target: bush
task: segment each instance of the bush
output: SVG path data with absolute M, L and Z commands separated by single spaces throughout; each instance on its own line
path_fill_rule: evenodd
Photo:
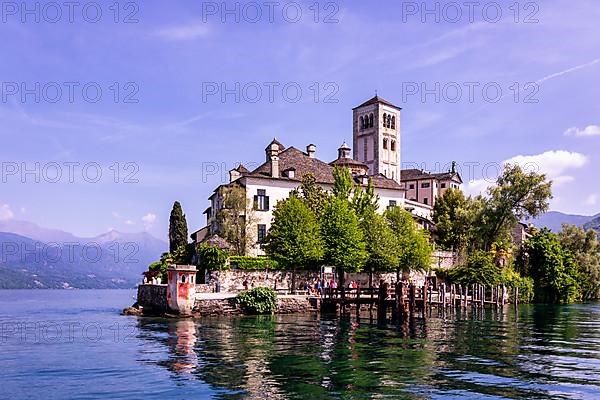
M 501 269 L 496 265 L 494 263 L 491 255 L 483 251 L 477 251 L 469 256 L 465 265 L 452 269 L 447 272 L 447 277 L 451 282 L 463 285 L 480 284 L 487 286 L 492 286 L 501 284 Z
M 224 270 L 228 269 L 226 262 L 228 254 L 227 250 L 205 244 L 197 247 L 198 262 L 199 266 L 207 269 L 211 271 L 217 271 Z
M 270 314 L 275 311 L 277 304 L 277 296 L 276 292 L 269 288 L 262 287 L 258 287 L 251 290 L 240 293 L 236 298 L 236 303 L 240 304 L 247 313 L 254 314 Z
M 524 303 L 528 303 L 532 302 L 534 295 L 534 283 L 532 278 L 528 277 L 522 277 L 519 273 L 515 271 L 511 268 L 507 268 L 502 271 L 502 283 L 508 287 L 515 288 L 519 288 L 519 302 Z
M 277 262 L 267 257 L 236 256 L 232 256 L 229 258 L 231 267 L 246 270 L 268 270 L 266 269 L 276 270 L 280 268 Z

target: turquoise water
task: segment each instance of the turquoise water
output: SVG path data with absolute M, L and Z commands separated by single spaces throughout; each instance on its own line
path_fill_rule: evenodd
M 199 321 L 128 317 L 119 315 L 120 310 L 133 302 L 134 291 L 91 290 L 87 291 L 0 291 L 0 399 L 146 399 L 260 398 L 355 399 L 378 398 L 419 399 L 600 399 L 600 304 L 561 306 L 520 306 L 517 314 L 512 307 L 501 313 L 489 311 L 421 320 L 401 326 L 375 326 L 366 319 L 357 320 L 314 315 L 224 318 L 212 318 Z

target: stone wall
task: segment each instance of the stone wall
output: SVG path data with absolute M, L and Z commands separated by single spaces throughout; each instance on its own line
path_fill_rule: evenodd
M 140 284 L 138 287 L 137 301 L 139 306 L 141 306 L 145 314 L 161 314 L 167 312 L 167 285 Z
M 235 298 L 228 298 L 224 299 L 197 299 L 194 306 L 193 312 L 202 316 L 239 315 L 243 314 L 242 308 L 235 303 Z M 309 312 L 318 310 L 318 301 L 315 297 L 301 296 L 296 296 L 292 297 L 278 297 L 277 304 L 276 314 L 288 314 Z

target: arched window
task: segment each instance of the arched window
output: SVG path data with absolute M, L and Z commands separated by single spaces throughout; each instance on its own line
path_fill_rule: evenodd
M 391 115 L 388 115 L 387 124 L 387 128 L 391 128 Z
M 373 114 L 372 112 L 369 116 L 369 127 L 373 127 Z
M 395 116 L 392 116 L 391 127 L 393 129 L 395 129 Z
M 364 119 L 361 115 L 360 120 L 360 130 L 364 130 L 365 126 L 364 121 Z
M 388 140 L 389 139 L 385 138 L 383 140 L 383 149 L 387 149 L 388 147 Z
M 383 116 L 383 127 L 387 126 L 386 125 L 387 117 L 387 113 L 384 113 Z
M 397 141 L 393 140 L 391 142 L 391 151 L 395 151 L 396 149 L 396 142 Z
M 182 275 L 181 278 L 181 282 L 184 283 L 185 283 L 185 275 Z

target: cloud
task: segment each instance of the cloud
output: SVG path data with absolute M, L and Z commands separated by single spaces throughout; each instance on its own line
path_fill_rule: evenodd
M 8 204 L 0 204 L 0 220 L 5 220 L 12 219 L 14 216 L 14 214 L 10 208 Z
M 144 224 L 144 226 L 146 230 L 150 229 L 155 222 L 157 218 L 156 214 L 151 213 L 147 213 L 146 215 L 141 218 L 141 220 Z
M 476 196 L 482 194 L 484 194 L 488 187 L 495 183 L 486 179 L 473 179 L 468 182 L 464 188 L 468 195 Z
M 576 127 L 572 127 L 568 129 L 563 133 L 568 136 L 572 135 L 580 137 L 583 136 L 600 136 L 600 125 L 590 125 L 582 129 L 580 129 Z
M 598 202 L 599 198 L 598 194 L 591 194 L 586 198 L 585 203 L 585 204 L 590 206 L 594 206 L 599 203 Z
M 564 172 L 570 169 L 582 168 L 588 161 L 587 157 L 580 153 L 561 150 L 549 151 L 535 155 L 519 155 L 506 160 L 503 164 L 517 164 L 527 171 L 546 174 L 550 178 L 562 183 L 569 181 L 570 177 L 563 176 Z
M 175 26 L 161 29 L 155 32 L 154 35 L 166 40 L 175 41 L 182 41 L 191 40 L 207 36 L 210 32 L 210 30 L 206 24 L 196 23 L 195 24 Z
M 131 220 L 127 220 L 123 222 L 125 223 L 123 224 L 128 225 L 135 225 L 135 222 Z

